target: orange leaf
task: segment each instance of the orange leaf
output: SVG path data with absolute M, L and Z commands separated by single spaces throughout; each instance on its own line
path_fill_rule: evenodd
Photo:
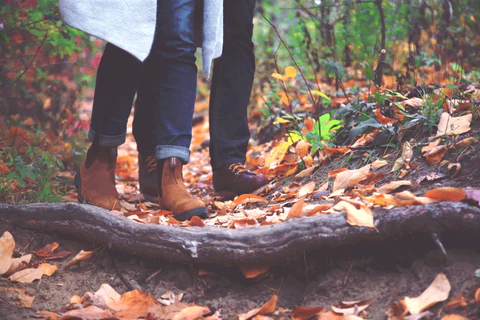
M 260 275 L 265 274 L 269 270 L 268 266 L 259 266 L 257 265 L 253 267 L 254 266 L 248 265 L 240 265 L 239 268 L 245 277 L 245 278 L 250 279 L 258 277 Z
M 335 148 L 331 148 L 327 146 L 324 146 L 324 150 L 326 151 L 327 155 L 331 156 L 338 155 L 344 155 L 350 151 L 351 150 L 347 147 Z
M 450 315 L 445 315 L 445 316 L 440 319 L 442 320 L 471 320 L 468 318 L 464 317 L 460 315 L 454 314 L 448 314 Z
M 257 315 L 263 315 L 268 314 L 274 312 L 278 298 L 277 295 L 273 295 L 271 299 L 262 306 L 262 307 L 254 309 L 245 314 L 240 314 L 239 316 L 239 320 L 246 320 L 253 317 Z
M 441 201 L 452 201 L 456 202 L 464 200 L 466 198 L 466 194 L 465 190 L 457 188 L 451 187 L 440 187 L 442 188 L 438 188 L 430 190 L 426 192 L 425 196 L 429 198 Z
M 69 319 L 73 318 L 88 319 L 106 319 L 113 318 L 113 314 L 110 310 L 106 309 L 105 310 L 93 305 L 90 305 L 90 306 L 80 309 L 71 310 L 64 313 L 62 315 L 61 319 Z
M 12 257 L 15 247 L 15 242 L 13 236 L 7 231 L 6 230 L 0 239 L 0 275 L 2 275 L 8 271 L 9 270 L 12 263 Z
M 377 192 L 385 194 L 391 193 L 393 191 L 403 186 L 410 186 L 412 185 L 411 181 L 405 180 L 402 180 L 398 181 L 392 181 L 376 189 Z
M 41 249 L 32 252 L 37 256 L 46 259 L 55 259 L 64 258 L 72 253 L 68 251 L 54 252 L 58 247 L 60 245 L 56 242 L 47 245 Z
M 208 307 L 194 306 L 193 306 L 185 308 L 176 314 L 175 315 L 172 320 L 193 320 L 198 319 L 204 317 L 202 316 L 211 312 L 209 308 Z
M 292 218 L 298 218 L 302 217 L 303 213 L 303 209 L 305 197 L 302 197 L 293 205 L 289 211 L 288 215 L 286 218 L 286 220 L 288 220 Z
M 90 259 L 94 252 L 95 251 L 87 251 L 81 250 L 77 255 L 64 266 L 64 269 L 68 268 L 76 264 L 81 261 L 85 260 Z
M 292 316 L 292 320 L 307 320 L 312 318 L 317 315 L 326 311 L 326 309 L 321 307 L 309 308 L 300 307 L 296 307 L 294 311 Z
M 451 312 L 456 309 L 460 307 L 464 307 L 468 305 L 468 301 L 464 295 L 462 294 L 460 294 L 448 302 L 448 304 L 443 308 L 445 312 Z
M 453 134 L 458 135 L 470 131 L 470 126 L 472 119 L 472 114 L 468 114 L 460 117 L 453 117 L 449 115 L 451 114 L 445 113 L 441 114 L 438 126 L 437 136 L 444 135 L 451 135 Z
M 314 130 L 314 121 L 310 118 L 306 119 L 305 118 L 304 123 L 305 127 L 309 132 L 313 130 Z
M 190 220 L 190 226 L 203 227 L 205 226 L 204 221 L 203 223 L 202 219 L 197 216 L 193 216 Z
M 264 203 L 268 202 L 266 199 L 260 196 L 252 194 L 243 194 L 239 196 L 232 202 L 231 207 L 232 208 L 233 208 L 239 205 L 247 203 L 264 202 Z
M 424 158 L 425 157 L 428 164 L 435 164 L 440 163 L 448 149 L 448 147 L 444 145 L 440 145 L 442 146 L 437 146 L 433 148 L 424 154 Z
M 304 185 L 299 189 L 298 194 L 298 198 L 300 198 L 310 194 L 314 191 L 315 187 L 315 181 L 310 181 L 310 182 Z
M 323 204 L 316 206 L 311 210 L 306 213 L 306 216 L 312 216 L 319 212 L 321 212 L 329 209 L 334 205 L 330 203 L 326 203 L 328 204 Z
M 474 143 L 477 143 L 478 141 L 478 140 L 472 137 L 470 137 L 465 139 L 464 139 L 456 143 L 455 142 L 455 147 L 466 147 Z
M 298 141 L 295 147 L 295 151 L 297 155 L 301 158 L 303 158 L 309 151 L 310 146 L 311 148 L 311 144 L 305 140 L 302 140 Z
M 475 293 L 475 301 L 480 303 L 480 288 L 478 288 Z
M 342 172 L 349 171 L 349 169 L 345 168 L 338 168 L 340 169 L 333 170 L 329 172 L 328 173 L 328 178 L 335 178 L 338 174 Z
M 359 208 L 352 204 L 345 201 L 341 201 L 331 208 L 338 211 L 346 210 L 347 223 L 353 226 L 363 226 L 373 228 L 375 228 L 374 224 L 373 215 L 372 211 L 364 204 L 359 204 Z
M 135 319 L 139 317 L 144 317 L 148 308 L 158 303 L 157 299 L 139 290 L 134 290 L 124 293 L 118 300 L 110 302 L 108 306 L 115 310 L 114 316 L 118 318 L 131 319 Z
M 389 118 L 385 116 L 382 114 L 380 109 L 378 108 L 376 109 L 375 110 L 375 114 L 376 118 L 381 124 L 385 124 L 395 122 L 398 120 L 390 118 Z
M 367 165 L 357 170 L 350 170 L 341 172 L 336 176 L 332 190 L 335 191 L 341 189 L 345 189 L 351 187 L 357 186 L 360 182 L 366 179 L 371 175 L 370 171 L 371 165 Z

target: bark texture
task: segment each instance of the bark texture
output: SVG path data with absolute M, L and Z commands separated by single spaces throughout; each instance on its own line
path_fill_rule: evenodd
M 433 232 L 440 234 L 451 233 L 460 234 L 466 232 L 480 234 L 480 208 L 464 203 L 443 202 L 434 204 L 395 208 L 390 210 L 378 209 L 374 211 L 375 223 L 378 232 L 373 229 L 364 227 L 354 227 L 347 224 L 344 213 L 294 219 L 275 225 L 237 229 L 229 229 L 214 227 L 176 227 L 148 224 L 138 224 L 127 218 L 97 207 L 75 203 L 64 203 L 17 205 L 0 204 L 0 220 L 4 220 L 18 226 L 32 229 L 42 232 L 55 232 L 68 237 L 73 237 L 106 245 L 110 249 L 148 258 L 188 262 L 231 264 L 275 261 L 306 250 L 352 246 L 352 245 L 377 243 L 382 241 Z

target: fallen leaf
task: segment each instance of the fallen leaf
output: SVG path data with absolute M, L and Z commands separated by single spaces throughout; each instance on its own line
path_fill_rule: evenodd
M 443 309 L 446 312 L 451 312 L 460 307 L 464 307 L 468 305 L 468 301 L 466 297 L 462 294 L 460 294 L 448 302 Z
M 411 314 L 419 313 L 429 308 L 439 302 L 445 301 L 448 297 L 451 289 L 450 283 L 444 273 L 439 273 L 432 283 L 429 286 L 420 296 L 413 298 L 405 297 L 404 302 L 407 309 Z
M 46 311 L 37 311 L 37 315 L 49 320 L 61 320 L 60 315 L 54 312 Z
M 43 274 L 47 276 L 50 276 L 54 274 L 58 269 L 58 267 L 47 263 L 43 263 L 39 265 L 39 269 L 40 267 L 43 271 Z
M 294 311 L 291 319 L 294 320 L 308 320 L 325 311 L 326 311 L 326 309 L 321 307 L 308 308 L 300 307 L 296 307 Z
M 425 153 L 440 145 L 441 141 L 441 139 L 435 139 L 434 141 L 427 145 L 423 147 L 422 146 L 421 152 L 424 153 Z
M 475 293 L 475 301 L 479 303 L 480 303 L 480 288 L 478 288 Z
M 426 197 L 440 201 L 453 201 L 455 202 L 464 200 L 466 198 L 466 194 L 465 190 L 457 188 L 451 187 L 440 187 L 442 188 L 438 188 L 427 191 L 425 195 Z
M 363 226 L 373 228 L 375 228 L 374 224 L 373 215 L 372 211 L 364 204 L 360 204 L 358 209 L 352 204 L 345 201 L 341 201 L 335 205 L 332 209 L 339 211 L 345 210 L 346 212 L 347 223 L 353 226 Z
M 9 277 L 9 280 L 12 281 L 23 283 L 30 283 L 36 280 L 40 280 L 43 275 L 43 269 L 39 267 L 40 268 L 30 268 L 24 269 L 13 274 Z
M 174 316 L 172 320 L 194 320 L 202 317 L 202 316 L 211 312 L 209 308 L 208 307 L 192 306 L 184 309 L 179 312 Z
M 320 212 L 330 209 L 333 205 L 332 203 L 328 203 L 324 204 L 318 205 L 315 206 L 304 215 L 306 216 L 312 216 Z
M 36 297 L 26 292 L 26 288 L 14 288 L 0 287 L 0 291 L 4 291 L 11 292 L 16 294 L 16 298 L 19 300 L 21 305 L 26 308 L 31 308 L 34 300 L 35 298 Z
M 451 176 L 452 178 L 456 176 L 460 171 L 461 167 L 461 163 L 449 163 L 447 167 L 447 168 L 449 172 L 454 171 L 452 175 Z M 453 169 L 455 170 L 452 170 Z
M 10 268 L 12 261 L 12 257 L 14 250 L 15 246 L 15 242 L 13 236 L 7 231 L 5 231 L 0 239 L 0 275 L 2 275 L 6 273 Z
M 428 164 L 436 164 L 441 162 L 444 156 L 448 150 L 448 147 L 444 145 L 440 145 L 435 147 L 427 152 L 423 155 L 425 157 Z
M 317 168 L 319 167 L 317 166 L 313 166 L 308 168 L 307 168 L 296 175 L 295 174 L 295 178 L 304 178 L 312 175 L 313 171 Z
M 297 197 L 300 198 L 306 196 L 310 194 L 314 191 L 315 187 L 315 181 L 310 181 L 310 182 L 304 185 L 299 189 Z
M 54 252 L 59 246 L 58 242 L 54 242 L 52 243 L 47 245 L 41 249 L 32 252 L 38 257 L 40 257 L 46 259 L 57 259 L 64 258 L 72 253 L 68 251 Z
M 85 260 L 90 259 L 94 252 L 95 251 L 87 251 L 81 250 L 77 255 L 64 266 L 64 269 L 66 269 L 80 262 Z
M 264 202 L 264 203 L 268 202 L 266 199 L 260 196 L 252 194 L 242 194 L 234 199 L 231 204 L 230 207 L 233 208 L 239 205 L 247 203 Z
M 290 142 L 284 141 L 278 145 L 272 149 L 272 150 L 268 155 L 265 160 L 265 167 L 270 168 L 275 161 L 278 164 L 280 164 L 289 148 L 291 144 Z
M 464 317 L 460 315 L 454 314 L 449 314 L 451 315 L 446 315 L 441 318 L 441 320 L 471 320 L 468 318 Z
M 154 297 L 143 292 L 139 290 L 132 290 L 121 295 L 119 299 L 108 304 L 111 308 L 115 310 L 114 316 L 118 318 L 131 319 L 135 319 L 139 317 L 144 317 L 149 307 L 160 303 Z
M 428 197 L 418 197 L 410 191 L 406 190 L 401 192 L 394 194 L 398 197 L 400 197 L 409 200 L 413 200 L 415 204 L 427 204 L 437 202 L 439 201 Z
M 386 194 L 390 193 L 395 190 L 403 186 L 410 186 L 412 185 L 411 181 L 405 180 L 400 180 L 398 181 L 392 181 L 376 189 L 377 192 L 379 193 Z
M 286 218 L 286 220 L 288 220 L 292 218 L 298 218 L 302 217 L 303 213 L 303 209 L 305 197 L 302 197 L 291 207 L 288 214 Z
M 420 320 L 426 318 L 430 318 L 434 315 L 433 313 L 429 311 L 426 311 L 421 313 L 415 314 L 413 314 L 405 317 L 404 320 Z
M 420 98 L 415 97 L 407 100 L 402 101 L 399 103 L 403 106 L 409 106 L 415 108 L 423 106 L 424 102 L 424 100 Z
M 387 194 L 375 193 L 368 197 L 363 197 L 361 198 L 371 203 L 382 206 L 398 206 L 411 205 L 412 203 L 408 201 L 404 200 L 401 200 L 394 196 L 389 194 Z
M 363 167 L 355 170 L 350 170 L 341 172 L 337 174 L 333 186 L 333 191 L 336 191 L 340 189 L 345 189 L 351 187 L 357 186 L 360 182 L 366 179 L 371 175 L 370 171 L 371 165 L 367 165 Z
M 308 141 L 304 140 L 299 140 L 296 145 L 295 147 L 295 151 L 297 155 L 301 158 L 302 158 L 307 155 L 311 146 L 311 145 Z
M 349 171 L 349 169 L 345 168 L 338 168 L 340 169 L 333 170 L 329 172 L 328 173 L 328 178 L 335 178 L 338 174 L 342 172 Z
M 12 258 L 10 267 L 6 273 L 4 274 L 6 275 L 10 275 L 14 273 L 23 269 L 27 268 L 29 263 L 30 263 L 32 256 L 32 254 L 28 254 L 23 256 L 19 258 Z
M 345 315 L 343 316 L 353 315 L 357 316 L 357 315 L 370 306 L 370 302 L 366 301 L 355 301 L 353 302 L 343 302 L 338 306 L 331 306 L 332 311 L 333 311 L 338 314 Z
M 247 265 L 240 265 L 239 268 L 245 277 L 245 278 L 250 279 L 258 277 L 260 275 L 265 274 L 269 270 L 268 266 L 261 266 L 255 265 L 257 266 Z
M 437 136 L 446 135 L 451 135 L 453 134 L 458 135 L 470 131 L 470 126 L 472 119 L 472 114 L 468 114 L 464 116 L 458 117 L 453 117 L 447 113 L 443 113 L 441 114 L 438 126 Z
M 65 319 L 78 318 L 85 320 L 106 319 L 114 318 L 111 311 L 107 309 L 102 309 L 96 306 L 92 305 L 81 309 L 70 310 L 66 312 L 61 314 L 61 319 Z
M 413 156 L 413 150 L 411 145 L 408 141 L 403 144 L 402 149 L 402 153 L 400 157 L 396 160 L 392 168 L 393 173 L 394 172 L 399 170 L 405 166 L 408 170 L 410 163 L 410 162 Z
M 474 143 L 476 143 L 479 141 L 473 137 L 468 137 L 470 138 L 466 138 L 454 144 L 456 148 L 461 147 L 466 147 Z
M 205 224 L 202 220 L 202 219 L 197 216 L 193 216 L 190 220 L 190 226 L 203 227 L 205 226 Z
M 385 160 L 376 160 L 372 162 L 371 165 L 372 170 L 377 170 L 389 164 L 389 162 Z
M 271 313 L 273 313 L 276 307 L 277 299 L 278 301 L 278 297 L 277 295 L 273 295 L 271 299 L 259 308 L 254 309 L 245 314 L 240 314 L 239 316 L 239 320 L 246 320 L 251 318 L 257 315 L 265 315 Z

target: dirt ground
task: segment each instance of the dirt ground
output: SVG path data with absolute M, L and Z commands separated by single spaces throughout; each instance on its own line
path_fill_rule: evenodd
M 121 255 L 101 249 L 96 252 L 92 259 L 65 271 L 62 267 L 70 259 L 49 260 L 60 268 L 52 277 L 43 277 L 40 282 L 22 285 L 1 281 L 0 286 L 26 287 L 27 292 L 35 296 L 32 309 L 21 308 L 12 300 L 0 295 L 0 318 L 7 320 L 26 319 L 35 315 L 35 310 L 59 311 L 66 306 L 73 295 L 82 295 L 88 291 L 95 292 L 104 282 L 109 284 L 120 294 L 137 287 L 158 298 L 168 291 L 184 294 L 183 302 L 194 302 L 220 312 L 223 319 L 237 319 L 236 314 L 244 313 L 263 304 L 274 294 L 279 295 L 278 306 L 291 309 L 297 306 L 312 307 L 328 307 L 347 300 L 367 300 L 371 302 L 367 319 L 386 319 L 385 313 L 396 297 L 417 296 L 427 287 L 439 272 L 444 272 L 450 281 L 452 288 L 450 299 L 462 293 L 471 300 L 476 288 L 480 287 L 480 278 L 475 277 L 475 270 L 480 267 L 480 251 L 478 245 L 479 235 L 468 235 L 462 238 L 458 236 L 443 239 L 449 256 L 447 262 L 430 239 L 409 239 L 367 248 L 363 247 L 343 252 L 308 252 L 304 256 L 286 257 L 283 265 L 270 266 L 270 271 L 259 279 L 246 280 L 236 267 L 184 265 L 162 261 L 149 261 Z M 79 242 L 54 235 L 37 233 L 29 230 L 16 228 L 2 221 L 0 234 L 8 230 L 15 237 L 17 254 L 32 252 L 54 241 L 60 243 L 59 249 L 74 252 L 96 249 L 92 244 Z M 435 315 L 432 319 L 441 319 L 443 303 L 431 309 Z M 463 310 L 473 319 L 479 319 L 480 310 Z M 145 280 L 158 270 L 162 270 L 149 281 Z

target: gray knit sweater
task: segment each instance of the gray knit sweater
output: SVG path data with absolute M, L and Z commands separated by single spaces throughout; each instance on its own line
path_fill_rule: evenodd
M 154 37 L 156 21 L 157 0 L 59 0 L 60 11 L 64 21 L 69 25 L 113 44 L 130 53 L 142 61 L 146 59 L 151 49 Z M 202 43 L 203 72 L 209 77 L 212 61 L 221 55 L 223 43 L 223 0 L 204 0 Z

